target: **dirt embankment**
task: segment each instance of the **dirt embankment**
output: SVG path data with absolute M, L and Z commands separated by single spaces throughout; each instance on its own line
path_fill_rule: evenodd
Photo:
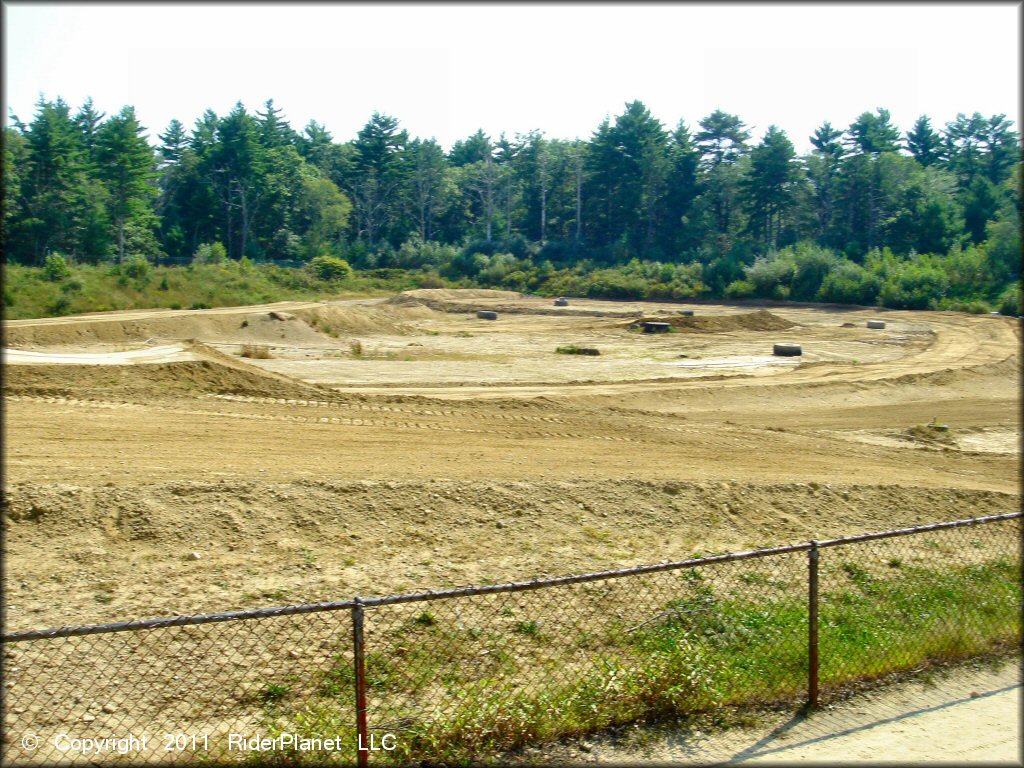
M 645 317 L 627 326 L 632 328 L 639 327 L 645 322 L 658 322 L 667 323 L 676 331 L 703 333 L 720 333 L 745 330 L 754 331 L 773 331 L 786 330 L 797 326 L 793 323 L 766 310 L 760 310 L 753 312 L 740 314 L 724 315 L 665 316 Z
M 401 334 L 415 332 L 408 322 L 431 316 L 431 312 L 424 307 L 394 307 L 374 304 L 356 305 L 298 303 L 275 309 L 247 307 L 189 311 L 154 310 L 150 312 L 112 313 L 109 317 L 57 318 L 5 323 L 5 345 L 16 348 L 48 347 L 52 348 L 106 345 L 138 344 L 151 340 L 195 340 L 223 343 L 252 343 L 330 347 L 340 344 L 338 337 L 350 334 L 381 333 Z
M 638 310 L 615 309 L 608 301 L 609 306 L 600 308 L 556 307 L 547 299 L 524 299 L 523 295 L 511 291 L 481 290 L 420 289 L 403 292 L 386 301 L 390 305 L 403 308 L 414 307 L 424 307 L 441 313 L 471 313 L 481 308 L 509 315 L 533 315 L 616 318 L 637 317 L 642 313 Z
M 1014 510 L 1019 499 L 1011 494 L 942 488 L 808 483 L 666 482 L 612 479 L 570 482 L 411 481 L 181 482 L 117 487 L 19 483 L 7 487 L 4 500 L 8 587 L 19 584 L 7 607 L 9 629 L 104 620 L 171 612 L 198 612 L 285 602 L 309 601 L 564 574 L 807 540 Z
M 66 397 L 119 401 L 128 400 L 144 402 L 148 399 L 176 396 L 197 396 L 203 394 L 239 394 L 257 397 L 292 398 L 330 397 L 336 393 L 325 388 L 245 370 L 209 360 L 201 360 L 147 365 L 117 366 L 82 365 L 78 366 L 50 365 L 7 366 L 4 373 L 5 396 Z

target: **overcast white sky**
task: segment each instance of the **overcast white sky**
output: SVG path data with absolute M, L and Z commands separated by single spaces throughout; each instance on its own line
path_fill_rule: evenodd
M 536 129 L 557 138 L 589 137 L 605 115 L 617 116 L 627 101 L 640 98 L 667 128 L 684 119 L 691 127 L 716 108 L 740 115 L 758 140 L 772 122 L 786 131 L 800 152 L 809 149 L 807 138 L 825 119 L 844 129 L 863 111 L 885 106 L 904 132 L 922 112 L 939 128 L 960 112 L 1019 116 L 1020 4 L 661 4 L 655 5 L 415 4 L 117 4 L 4 2 L 4 108 L 28 123 L 40 95 L 65 98 L 75 110 L 89 95 L 108 115 L 131 103 L 153 139 L 175 117 L 191 128 L 206 107 L 224 115 L 240 99 L 252 112 L 271 97 L 297 130 L 313 119 L 325 124 L 339 142 L 352 138 L 375 110 L 397 117 L 412 136 L 435 137 L 446 147 L 481 128 L 493 137 Z

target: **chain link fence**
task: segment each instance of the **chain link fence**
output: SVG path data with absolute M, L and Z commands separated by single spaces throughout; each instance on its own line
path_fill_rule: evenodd
M 479 761 L 530 744 L 632 722 L 755 702 L 817 705 L 845 695 L 851 685 L 924 665 L 1005 652 L 1020 646 L 1020 517 L 1013 514 L 556 579 L 243 612 L 5 634 L 3 640 L 4 764 L 228 761 L 405 764 L 416 762 Z

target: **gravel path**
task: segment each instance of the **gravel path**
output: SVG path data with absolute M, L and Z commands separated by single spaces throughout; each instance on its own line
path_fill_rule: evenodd
M 593 738 L 527 754 L 527 762 L 639 764 L 812 763 L 996 764 L 1022 765 L 1020 712 L 1021 700 L 1021 667 L 1019 661 L 998 665 L 967 665 L 856 695 L 804 718 L 791 712 L 777 712 L 759 716 L 755 726 L 704 732 L 693 726 L 637 729 L 624 735 Z

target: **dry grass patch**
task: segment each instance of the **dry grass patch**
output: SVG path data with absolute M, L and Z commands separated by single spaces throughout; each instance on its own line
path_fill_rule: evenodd
M 244 344 L 241 349 L 240 356 L 245 358 L 256 359 L 272 359 L 270 347 L 266 345 L 254 344 Z

